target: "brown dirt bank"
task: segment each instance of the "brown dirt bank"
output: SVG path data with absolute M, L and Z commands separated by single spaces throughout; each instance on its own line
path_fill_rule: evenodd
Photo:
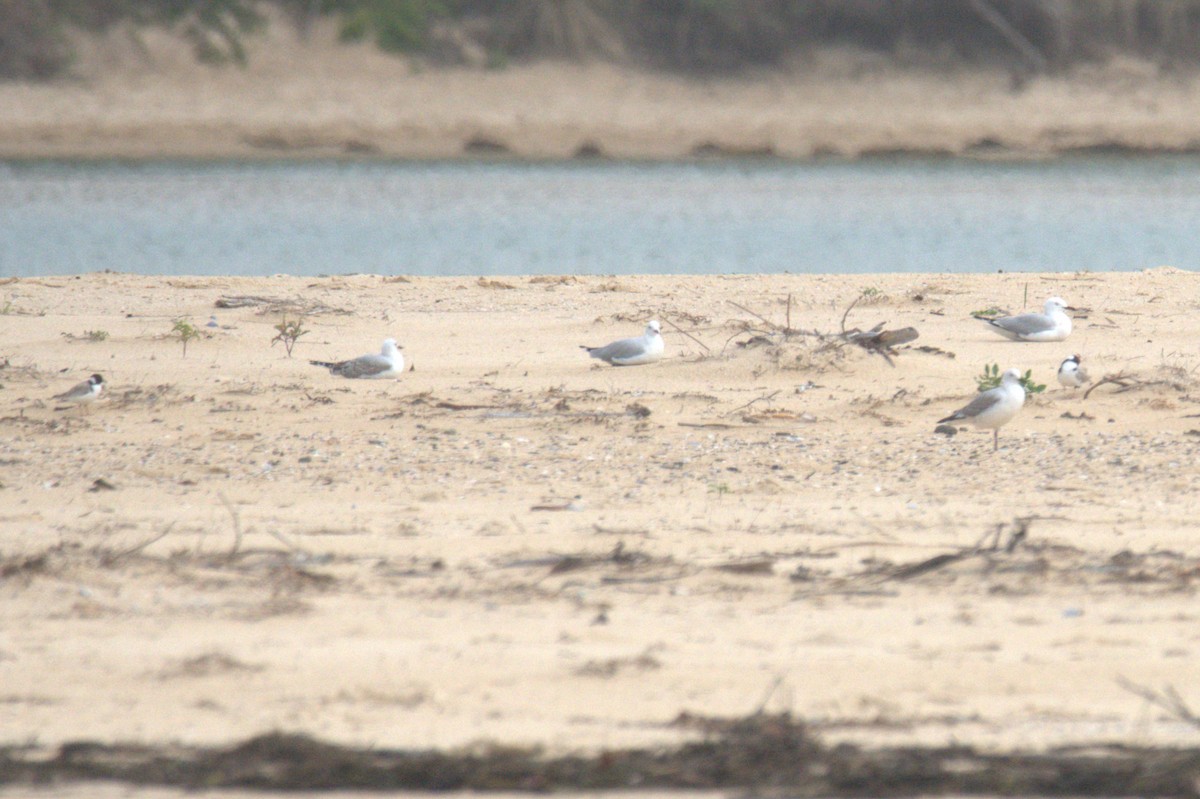
M 542 63 L 499 70 L 427 69 L 366 47 L 340 45 L 327 24 L 302 43 L 286 24 L 273 24 L 266 36 L 252 40 L 248 68 L 196 65 L 187 48 L 163 32 L 146 32 L 135 45 L 126 32 L 83 42 L 74 80 L 0 84 L 0 157 L 248 158 L 373 157 L 416 158 L 494 157 L 565 158 L 583 155 L 622 158 L 683 158 L 701 155 L 773 155 L 792 158 L 910 153 L 996 157 L 1037 157 L 1077 151 L 1192 152 L 1200 149 L 1200 75 L 1167 73 L 1150 64 L 1125 59 L 1016 85 L 1011 75 L 998 71 L 943 72 L 896 68 L 869 54 L 830 50 L 785 70 L 734 79 L 699 80 L 609 66 Z

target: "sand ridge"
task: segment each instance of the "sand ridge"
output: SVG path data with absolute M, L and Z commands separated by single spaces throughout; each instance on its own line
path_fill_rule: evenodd
M 691 733 L 669 723 L 682 712 L 728 716 L 787 709 L 832 738 L 1034 747 L 1081 741 L 1193 742 L 1196 731 L 1145 704 L 1116 681 L 1188 690 L 1196 646 L 1197 512 L 1196 275 L 1165 269 L 1123 274 L 451 278 L 175 278 L 109 274 L 11 280 L 2 284 L 0 584 L 8 622 L 0 656 L 0 738 L 49 745 L 73 739 L 223 743 L 277 728 L 359 745 L 446 747 L 483 739 L 569 750 L 675 741 Z M 998 454 L 988 432 L 934 435 L 934 421 L 968 400 L 983 365 L 1028 369 L 1047 385 L 1001 433 Z M 976 309 L 1035 309 L 1051 294 L 1088 309 L 1065 345 L 1008 343 L 968 317 Z M 657 365 L 618 369 L 591 363 L 577 347 L 637 333 L 649 317 L 663 320 L 668 357 Z M 343 381 L 308 363 L 371 352 L 389 334 L 402 343 L 415 368 L 396 381 Z M 881 357 L 781 329 L 838 332 L 848 305 L 847 327 L 916 327 L 921 335 L 888 366 Z M 1084 392 L 1058 389 L 1052 371 L 1074 351 L 1096 376 L 1121 373 L 1137 382 Z M 86 409 L 56 410 L 48 398 L 95 371 L 105 375 L 109 395 Z M 925 570 L 920 564 L 995 536 L 1004 545 L 1018 528 L 1028 518 L 1027 538 L 1011 553 L 986 553 Z M 269 343 L 285 309 L 309 308 L 294 358 Z M 203 330 L 186 355 L 168 331 L 183 316 Z M 281 301 L 219 310 L 216 300 L 237 294 Z

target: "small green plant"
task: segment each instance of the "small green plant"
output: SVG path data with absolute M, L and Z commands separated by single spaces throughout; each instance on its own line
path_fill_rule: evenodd
M 6 299 L 2 305 L 0 305 L 0 315 L 11 315 L 16 313 L 16 309 L 11 299 Z
M 983 373 L 975 378 L 980 392 L 999 386 L 1001 381 L 1001 373 L 997 364 L 985 365 Z M 1047 386 L 1032 381 L 1032 370 L 1027 370 L 1019 381 L 1027 394 L 1035 394 L 1043 392 Z
M 182 318 L 175 320 L 171 333 L 181 341 L 183 349 L 183 357 L 186 357 L 187 348 L 190 341 L 200 337 L 201 333 L 191 322 Z
M 1005 312 L 1001 309 L 995 306 L 992 306 L 985 309 L 973 311 L 970 315 L 976 318 L 982 318 L 987 319 L 996 318 L 1005 315 Z
M 109 338 L 109 334 L 106 330 L 84 330 L 84 336 L 88 341 L 95 342 L 101 342 L 106 340 Z
M 726 495 L 730 490 L 728 484 L 724 483 L 710 483 L 708 486 L 709 493 L 714 493 L 720 496 Z
M 302 327 L 303 317 L 290 322 L 285 315 L 275 327 L 277 334 L 271 341 L 271 346 L 280 341 L 284 346 L 288 357 L 292 357 L 292 352 L 297 340 L 311 331 L 306 330 Z

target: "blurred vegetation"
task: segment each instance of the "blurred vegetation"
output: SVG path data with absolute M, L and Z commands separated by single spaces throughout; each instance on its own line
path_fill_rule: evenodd
M 129 22 L 136 26 L 159 25 L 177 30 L 191 43 L 199 61 L 245 63 L 244 38 L 263 25 L 262 4 L 253 0 L 0 0 L 0 77 L 48 78 L 61 74 L 70 66 L 72 55 L 68 34 L 70 28 L 101 32 L 118 23 Z
M 1200 0 L 747 0 L 289 0 L 0 0 L 0 76 L 42 78 L 63 74 L 71 65 L 70 29 L 101 31 L 118 24 L 167 26 L 184 34 L 203 61 L 242 63 L 246 58 L 245 42 L 264 24 L 268 7 L 282 8 L 303 32 L 319 17 L 335 16 L 345 40 L 369 40 L 386 50 L 418 54 L 432 62 L 496 66 L 537 58 L 599 59 L 688 72 L 730 72 L 756 66 L 772 66 L 824 44 L 851 44 L 905 62 L 955 66 L 966 63 L 997 63 L 1032 72 L 1060 69 L 1071 64 L 1127 52 L 1171 65 L 1200 64 Z
M 436 17 L 450 17 L 450 9 L 447 4 L 433 0 L 335 0 L 324 5 L 321 10 L 342 15 L 341 33 L 343 40 L 354 41 L 371 37 L 382 50 L 408 52 L 419 52 L 426 46 L 431 25 Z

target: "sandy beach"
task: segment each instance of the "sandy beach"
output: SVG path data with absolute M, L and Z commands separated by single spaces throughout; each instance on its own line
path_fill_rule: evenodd
M 1198 456 L 1196 274 L 1164 267 L 1143 273 L 1089 274 L 515 278 L 173 278 L 107 274 L 5 281 L 0 326 L 0 498 L 0 585 L 6 610 L 0 658 L 0 741 L 51 747 L 69 740 L 223 743 L 278 729 L 361 746 L 456 747 L 484 740 L 570 751 L 675 742 L 696 734 L 677 718 L 790 711 L 828 739 L 876 744 L 964 742 L 997 750 L 1100 741 L 1194 746 L 1198 732 L 1119 685 L 1176 686 L 1195 707 Z M 1001 433 L 998 453 L 987 431 L 934 434 L 935 422 L 974 396 L 974 378 L 990 363 L 1027 370 L 1046 386 Z M 974 310 L 1035 308 L 1054 294 L 1081 308 L 1071 340 L 1057 345 L 1008 342 L 968 316 Z M 663 320 L 668 356 L 656 365 L 618 369 L 591 362 L 578 347 L 636 334 L 650 317 Z M 395 381 L 345 381 L 307 363 L 373 352 L 388 334 L 403 344 L 414 368 Z M 881 323 L 920 331 L 893 361 L 824 335 Z M 1085 396 L 1053 382 L 1058 361 L 1075 351 L 1094 376 L 1122 375 Z M 61 409 L 50 398 L 97 371 L 109 389 L 93 406 Z M 293 357 L 271 341 L 284 314 L 306 314 Z M 203 331 L 186 352 L 170 330 L 183 317 Z M 217 308 L 221 298 L 254 297 L 246 307 Z M 968 554 L 996 537 L 1000 550 Z M 931 567 L 930 557 L 969 554 Z
M 284 20 L 274 20 L 265 33 L 249 39 L 246 67 L 197 65 L 187 42 L 166 32 L 116 30 L 102 38 L 81 38 L 71 78 L 45 83 L 0 83 L 0 158 L 450 158 L 463 157 L 570 158 L 575 156 L 649 159 L 720 155 L 773 155 L 787 158 L 842 157 L 912 153 L 996 158 L 1037 158 L 1079 151 L 1196 152 L 1200 147 L 1200 75 L 1123 57 L 1057 74 L 1019 80 L 1003 69 L 903 66 L 872 53 L 824 49 L 779 69 L 727 77 L 696 78 L 598 63 L 517 63 L 502 69 L 438 68 L 338 41 L 333 21 L 318 24 L 304 40 Z

